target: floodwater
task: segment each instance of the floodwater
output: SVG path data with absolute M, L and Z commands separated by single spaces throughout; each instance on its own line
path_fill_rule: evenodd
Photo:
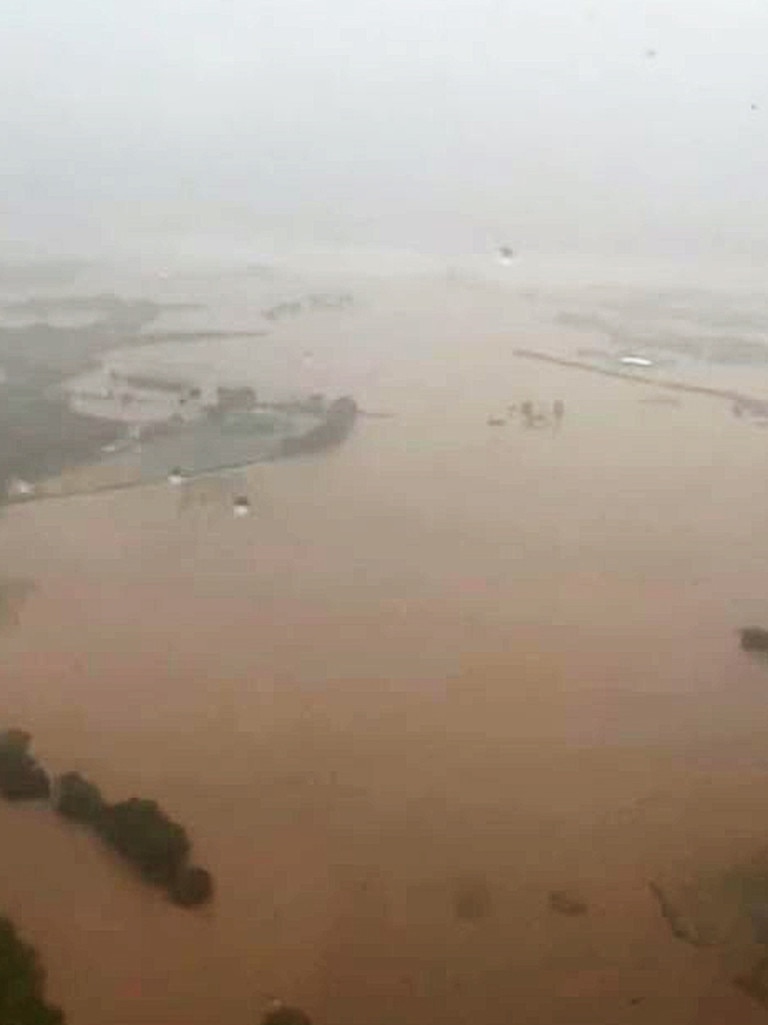
M 384 283 L 343 320 L 287 325 L 273 343 L 320 390 L 351 393 L 392 419 L 363 419 L 345 446 L 319 457 L 255 467 L 232 486 L 250 493 L 255 515 L 233 519 L 227 479 L 201 489 L 196 502 L 167 486 L 11 507 L 0 524 L 3 577 L 35 582 L 1 637 L 0 700 L 5 721 L 32 731 L 39 756 L 52 770 L 79 769 L 113 797 L 152 796 L 190 830 L 197 857 L 217 878 L 216 901 L 201 913 L 177 909 L 142 884 L 84 833 L 36 807 L 0 806 L 0 901 L 39 948 L 49 972 L 49 991 L 76 1025 L 209 1025 L 253 1021 L 272 994 L 306 1007 L 319 1024 L 568 1025 L 758 1023 L 767 1013 L 731 983 L 760 954 L 748 946 L 696 950 L 672 936 L 647 888 L 649 880 L 718 868 L 768 845 L 768 669 L 738 651 L 737 627 L 768 622 L 768 476 L 764 471 L 768 434 L 733 418 L 726 403 L 685 395 L 680 406 L 643 403 L 653 389 L 514 358 L 516 344 L 535 348 L 545 331 L 492 290 Z M 489 428 L 486 419 L 524 400 L 566 403 L 561 429 Z M 551 892 L 564 891 L 588 906 L 584 915 L 560 915 L 551 907 Z M 463 890 L 481 894 L 476 915 L 459 915 Z M 300 361 L 310 341 L 312 367 Z M 568 344 L 560 328 L 549 343 Z

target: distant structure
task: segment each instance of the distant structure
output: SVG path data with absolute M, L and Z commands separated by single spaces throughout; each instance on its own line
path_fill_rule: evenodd
M 645 368 L 649 368 L 654 366 L 654 361 L 644 356 L 630 354 L 619 357 L 619 362 L 624 365 Z

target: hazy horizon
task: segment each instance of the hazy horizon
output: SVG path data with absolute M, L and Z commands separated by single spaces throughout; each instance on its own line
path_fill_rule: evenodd
M 768 255 L 761 224 L 768 210 L 762 171 L 768 163 L 768 72 L 756 41 L 768 38 L 768 7 L 754 0 L 739 4 L 614 0 L 563 0 L 392 1 L 346 0 L 215 3 L 198 0 L 178 8 L 166 2 L 54 4 L 52 0 L 7 4 L 0 44 L 5 81 L 0 107 L 6 133 L 3 215 L 5 240 L 69 248 L 121 245 L 139 237 L 173 238 L 195 232 L 235 244 L 258 236 L 289 245 L 315 239 L 329 245 L 392 246 L 420 251 L 479 251 L 507 242 L 520 250 L 646 258 L 709 255 L 748 259 Z

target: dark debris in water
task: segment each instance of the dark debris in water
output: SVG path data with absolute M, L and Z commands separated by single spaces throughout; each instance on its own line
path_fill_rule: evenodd
M 749 972 L 736 976 L 733 980 L 734 985 L 764 1007 L 768 1007 L 768 957 L 759 960 Z
M 486 917 L 492 912 L 492 899 L 489 884 L 483 876 L 464 876 L 454 881 L 453 892 L 453 905 L 456 918 L 463 921 L 476 921 Z
M 262 1019 L 260 1025 L 312 1025 L 310 1017 L 301 1009 L 285 1005 L 276 1000 L 270 1009 L 269 1009 Z
M 668 889 L 657 882 L 651 881 L 649 885 L 649 890 L 657 902 L 661 916 L 667 923 L 673 935 L 678 939 L 692 946 L 701 948 L 715 945 L 715 938 L 695 920 L 683 896 L 670 893 Z
M 569 917 L 576 917 L 584 915 L 588 912 L 588 905 L 580 898 L 568 891 L 564 890 L 556 890 L 550 892 L 548 898 L 548 903 L 551 910 L 561 915 Z

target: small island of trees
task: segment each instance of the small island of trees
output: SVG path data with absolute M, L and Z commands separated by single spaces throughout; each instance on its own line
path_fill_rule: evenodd
M 325 416 L 319 424 L 302 435 L 284 438 L 279 448 L 279 455 L 285 457 L 314 453 L 341 443 L 351 431 L 358 415 L 358 406 L 353 398 L 346 396 L 330 402 Z

